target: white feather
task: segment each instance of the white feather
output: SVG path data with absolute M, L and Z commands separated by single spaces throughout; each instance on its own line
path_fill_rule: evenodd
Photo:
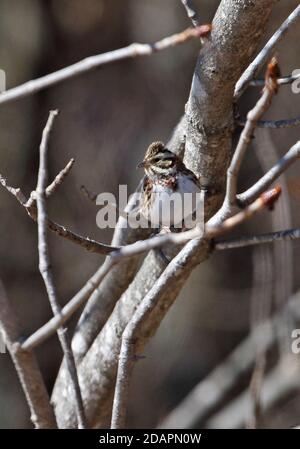
M 150 207 L 146 213 L 146 218 L 154 225 L 158 225 L 166 227 L 175 226 L 180 226 L 183 220 L 191 216 L 199 205 L 199 201 L 201 201 L 200 189 L 190 178 L 183 174 L 178 174 L 177 187 L 176 193 L 172 188 L 164 186 L 158 183 L 153 184 L 153 200 Z

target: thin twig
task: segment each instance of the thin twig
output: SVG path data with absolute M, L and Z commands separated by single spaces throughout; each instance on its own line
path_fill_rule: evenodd
M 298 79 L 300 78 L 300 73 L 294 75 L 290 75 L 285 77 L 278 78 L 277 83 L 278 81 L 278 85 L 287 85 L 292 83 Z M 265 80 L 263 79 L 255 79 L 251 81 L 250 81 L 249 85 L 253 87 L 260 87 L 264 86 L 265 82 Z
M 298 6 L 289 16 L 282 24 L 276 32 L 272 36 L 264 47 L 245 71 L 236 85 L 234 96 L 235 101 L 239 100 L 238 99 L 246 89 L 250 82 L 254 79 L 258 72 L 260 70 L 270 57 L 275 48 L 280 42 L 285 35 L 289 28 L 300 19 L 300 6 Z
M 225 202 L 226 207 L 230 207 L 236 203 L 237 187 L 237 179 L 239 171 L 247 149 L 250 143 L 258 121 L 270 106 L 273 97 L 277 90 L 277 79 L 278 67 L 276 59 L 274 57 L 268 66 L 265 81 L 265 86 L 262 95 L 252 110 L 249 111 L 247 115 L 247 121 L 239 139 L 238 143 L 227 172 L 227 182 Z
M 117 249 L 116 247 L 100 243 L 88 237 L 84 237 L 47 218 L 46 224 L 49 229 L 57 235 L 81 247 L 90 252 L 98 254 L 106 255 Z M 36 191 L 32 192 L 28 201 L 20 188 L 15 188 L 8 185 L 6 179 L 0 175 L 0 182 L 3 187 L 16 198 L 21 205 L 25 208 L 30 218 L 37 222 L 36 196 Z M 70 168 L 66 171 L 71 161 L 70 161 L 66 168 L 61 171 L 46 190 L 46 197 L 54 193 L 57 188 L 65 177 Z M 60 182 L 56 182 L 57 178 Z
M 59 315 L 56 315 L 52 318 L 44 325 L 36 331 L 24 341 L 21 343 L 21 348 L 25 350 L 34 348 L 40 344 L 56 332 L 59 327 L 63 326 L 66 321 L 74 314 L 76 310 L 86 302 L 105 277 L 107 273 L 111 270 L 114 264 L 112 260 L 109 260 L 106 264 L 102 265 L 80 290 L 62 309 Z
M 74 64 L 47 75 L 25 83 L 0 94 L 0 104 L 7 103 L 36 93 L 43 89 L 47 88 L 63 81 L 90 71 L 102 65 L 129 58 L 133 58 L 139 56 L 147 56 L 152 54 L 183 43 L 195 38 L 203 38 L 209 34 L 211 27 L 210 25 L 203 25 L 193 29 L 188 29 L 182 32 L 165 38 L 153 44 L 146 44 L 134 43 L 126 47 L 98 55 L 88 57 L 85 59 Z
M 263 176 L 256 183 L 243 193 L 237 195 L 237 199 L 240 204 L 245 205 L 250 203 L 259 195 L 265 190 L 285 171 L 300 157 L 300 140 L 295 144 L 294 144 L 286 154 Z
M 193 26 L 196 27 L 200 25 L 200 18 L 198 13 L 195 7 L 193 0 L 181 0 L 182 3 L 186 10 L 187 14 L 189 18 L 192 22 Z
M 75 160 L 72 158 L 68 163 L 57 175 L 50 185 L 47 187 L 45 192 L 46 198 L 48 198 L 53 194 L 55 193 L 57 189 L 63 182 L 69 173 L 72 168 L 74 164 Z M 30 198 L 26 204 L 26 208 L 28 209 L 29 208 L 33 205 L 36 200 L 36 192 L 32 191 L 30 195 Z
M 279 197 L 281 193 L 281 187 L 278 185 L 263 194 L 245 209 L 238 213 L 228 218 L 223 222 L 216 226 L 208 226 L 208 230 L 205 234 L 205 236 L 210 237 L 214 237 L 234 229 L 234 228 L 250 218 L 255 214 L 263 209 L 267 207 L 270 209 L 272 209 L 274 203 Z
M 83 185 L 80 188 L 81 190 L 84 194 L 89 200 L 91 202 L 94 204 L 95 204 L 98 194 L 94 192 L 93 192 L 88 189 Z
M 300 227 L 295 229 L 291 229 L 274 232 L 257 235 L 240 237 L 240 238 L 231 239 L 223 240 L 219 240 L 215 242 L 214 247 L 217 250 L 222 250 L 240 248 L 248 246 L 251 246 L 268 243 L 272 243 L 275 241 L 291 240 L 295 240 L 300 238 Z
M 256 125 L 256 126 L 260 128 L 277 129 L 288 128 L 295 127 L 300 125 L 300 116 L 291 119 L 273 120 L 259 120 Z M 239 119 L 235 122 L 240 126 L 245 126 L 247 120 Z
M 54 315 L 60 315 L 61 309 L 57 298 L 57 294 L 52 273 L 47 238 L 47 215 L 46 204 L 47 170 L 47 160 L 48 142 L 49 138 L 57 111 L 50 111 L 49 117 L 46 125 L 44 129 L 40 149 L 40 161 L 37 186 L 36 191 L 37 213 L 38 233 L 39 264 L 39 268 L 44 281 L 51 307 Z M 75 361 L 71 347 L 71 343 L 67 334 L 67 330 L 60 327 L 57 331 L 60 343 L 65 357 L 68 370 L 75 397 L 75 403 L 78 423 L 78 427 L 82 429 L 86 427 L 86 421 L 83 403 L 80 390 Z
M 18 342 L 21 338 L 21 334 L 14 311 L 12 309 L 4 288 L 0 279 L 0 321 L 1 327 L 4 332 L 5 342 L 10 353 L 24 391 L 31 414 L 31 419 L 36 429 L 48 429 L 57 427 L 56 421 L 47 390 L 40 370 L 35 356 L 32 351 L 22 351 Z

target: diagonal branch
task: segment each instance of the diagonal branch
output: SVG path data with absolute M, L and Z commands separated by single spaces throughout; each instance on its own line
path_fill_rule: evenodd
M 39 264 L 39 268 L 44 281 L 51 307 L 54 315 L 60 315 L 61 309 L 57 298 L 57 294 L 51 269 L 47 238 L 47 221 L 46 198 L 47 176 L 48 178 L 47 165 L 48 142 L 49 138 L 57 111 L 50 111 L 48 120 L 43 132 L 42 140 L 40 146 L 40 161 L 37 186 L 36 191 L 37 213 L 38 233 Z M 60 327 L 57 331 L 59 339 L 66 361 L 72 387 L 74 391 L 76 412 L 79 428 L 86 428 L 86 421 L 82 399 L 79 385 L 75 361 L 71 347 L 71 343 L 67 334 L 67 330 Z
M 300 227 L 295 229 L 290 229 L 268 233 L 258 235 L 248 236 L 244 236 L 239 238 L 222 240 L 217 240 L 214 244 L 214 249 L 219 250 L 233 249 L 242 247 L 258 245 L 258 244 L 273 243 L 274 241 L 295 240 L 300 238 Z
M 250 203 L 259 195 L 266 189 L 285 171 L 300 157 L 300 140 L 290 148 L 290 149 L 263 177 L 247 190 L 241 194 L 237 195 L 237 199 L 240 204 L 245 205 Z
M 193 0 L 181 0 L 182 3 L 186 10 L 186 12 L 189 18 L 192 22 L 193 26 L 196 27 L 200 25 L 201 21 L 197 10 L 195 7 Z
M 98 242 L 92 239 L 80 235 L 53 221 L 47 217 L 46 223 L 49 230 L 50 230 L 57 235 L 81 247 L 90 252 L 98 254 L 106 255 L 117 249 L 117 247 Z M 33 221 L 37 222 L 36 193 L 35 191 L 32 192 L 28 201 L 20 188 L 15 188 L 8 185 L 6 180 L 0 174 L 0 184 L 10 193 L 11 193 L 26 210 L 28 214 Z M 52 195 L 63 181 L 69 172 L 73 164 L 72 159 L 63 170 L 59 173 L 51 184 L 47 188 L 45 192 L 47 198 Z
M 270 106 L 274 95 L 277 91 L 277 78 L 278 68 L 276 59 L 274 57 L 270 63 L 269 63 L 265 81 L 265 86 L 262 95 L 254 107 L 247 115 L 247 122 L 241 134 L 227 173 L 227 182 L 225 202 L 227 207 L 231 207 L 236 203 L 237 189 L 237 179 L 243 159 L 253 136 L 253 134 L 259 120 Z
M 45 194 L 47 198 L 54 194 L 59 187 L 63 182 L 68 175 L 72 168 L 74 164 L 75 160 L 72 158 L 68 163 L 57 175 L 50 185 L 46 188 L 45 193 Z M 31 193 L 30 198 L 26 204 L 26 208 L 28 209 L 29 208 L 33 205 L 36 200 L 36 192 L 34 191 L 32 192 Z
M 139 56 L 148 56 L 171 47 L 184 43 L 192 39 L 206 36 L 210 31 L 210 25 L 205 25 L 192 29 L 188 29 L 182 32 L 165 38 L 152 44 L 144 44 L 134 43 L 126 47 L 102 54 L 89 57 L 74 64 L 47 75 L 18 86 L 0 94 L 0 104 L 11 102 L 36 93 L 41 90 L 49 87 L 66 80 L 93 70 L 105 64 L 111 63 L 122 60 Z
M 258 72 L 263 66 L 267 61 L 276 47 L 281 41 L 291 26 L 295 24 L 300 18 L 300 4 L 289 16 L 282 24 L 279 28 L 273 35 L 264 47 L 249 66 L 240 79 L 237 83 L 236 86 L 234 95 L 235 101 L 241 96 L 248 86 L 250 82 L 254 79 Z

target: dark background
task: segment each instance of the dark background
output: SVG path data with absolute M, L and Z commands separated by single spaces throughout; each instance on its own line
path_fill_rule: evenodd
M 175 125 L 184 111 L 198 50 L 197 42 L 191 42 L 150 57 L 127 60 L 106 66 L 48 89 L 28 98 L 0 107 L 0 172 L 12 186 L 20 186 L 27 195 L 36 186 L 38 163 L 38 147 L 49 109 L 59 108 L 60 112 L 51 137 L 50 152 L 50 171 L 51 179 L 73 156 L 76 162 L 73 170 L 61 189 L 51 199 L 49 206 L 51 218 L 82 234 L 109 243 L 112 230 L 99 230 L 96 225 L 97 208 L 87 200 L 80 190 L 82 183 L 93 191 L 118 193 L 118 184 L 128 184 L 129 192 L 133 191 L 141 174 L 134 169 L 153 140 L 167 141 Z M 129 414 L 129 426 L 134 427 L 153 427 L 249 332 L 252 271 L 251 248 L 216 253 L 195 271 L 145 352 L 146 358 L 135 368 Z M 6 72 L 8 89 L 19 84 L 69 65 L 87 56 L 112 50 L 136 42 L 152 42 L 190 26 L 180 0 L 0 0 L 0 67 Z M 6 191 L 0 188 L 0 273 L 11 301 L 16 309 L 26 336 L 52 317 L 38 268 L 37 228 L 18 204 Z M 102 261 L 101 256 L 87 254 L 80 248 L 51 235 L 51 256 L 61 304 L 65 303 L 84 283 Z M 31 427 L 28 410 L 9 355 L 0 355 L 0 428 Z M 254 152 L 255 144 L 263 154 L 270 145 L 281 155 L 297 140 L 300 132 L 296 129 L 270 131 L 258 130 L 257 137 L 246 158 L 241 179 L 241 187 L 246 187 L 262 173 Z M 299 25 L 293 27 L 277 50 L 283 75 L 300 67 L 299 50 L 300 34 Z M 61 360 L 61 350 L 54 336 L 36 351 L 50 392 Z M 277 119 L 299 116 L 299 95 L 293 94 L 289 85 L 281 88 L 268 114 L 268 118 Z M 290 199 L 293 226 L 299 225 L 300 188 L 298 182 L 299 165 L 295 164 L 288 172 L 287 192 Z M 278 2 L 271 17 L 268 32 L 269 37 L 299 2 L 292 0 Z M 236 231 L 236 235 L 271 230 L 270 213 L 265 213 Z M 219 2 L 214 0 L 198 0 L 203 23 L 211 21 Z M 250 87 L 240 104 L 242 116 L 255 102 L 260 89 Z M 299 286 L 299 242 L 293 242 L 294 292 Z

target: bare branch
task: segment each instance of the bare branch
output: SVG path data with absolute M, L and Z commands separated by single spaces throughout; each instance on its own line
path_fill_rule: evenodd
M 269 64 L 267 72 L 266 71 L 265 86 L 262 95 L 252 110 L 247 113 L 247 121 L 239 139 L 239 141 L 231 161 L 227 174 L 227 182 L 225 202 L 226 206 L 230 208 L 232 206 L 236 203 L 237 189 L 237 179 L 239 171 L 247 149 L 250 143 L 258 121 L 262 116 L 266 110 L 270 107 L 272 99 L 277 90 L 277 76 L 278 68 L 276 59 L 274 57 Z
M 101 266 L 98 270 L 88 281 L 82 288 L 62 309 L 58 315 L 56 315 L 24 341 L 21 345 L 21 348 L 25 350 L 34 348 L 56 332 L 56 330 L 64 324 L 74 313 L 79 307 L 85 303 L 107 274 L 111 269 L 113 265 L 113 261 L 108 261 L 108 263 Z
M 235 88 L 234 99 L 237 100 L 242 94 L 245 90 L 249 84 L 255 77 L 259 71 L 271 56 L 273 52 L 276 47 L 280 42 L 292 25 L 296 23 L 300 18 L 300 6 L 298 6 L 289 16 L 282 24 L 279 28 L 270 39 L 246 70 L 237 83 Z
M 134 345 L 133 338 L 130 331 L 127 331 L 128 325 L 122 337 L 122 343 L 119 357 L 117 378 L 114 395 L 111 424 L 111 429 L 121 429 L 125 428 L 126 420 L 127 406 L 129 394 L 129 388 L 131 375 L 136 357 L 134 351 Z
M 242 193 L 237 195 L 237 199 L 240 204 L 245 205 L 249 204 L 251 202 L 260 194 L 265 190 L 286 170 L 300 157 L 300 140 L 295 144 L 290 149 L 263 177 L 247 190 Z
M 186 10 L 187 14 L 189 18 L 192 22 L 193 26 L 195 27 L 199 26 L 201 22 L 200 19 L 199 15 L 195 7 L 193 0 L 181 0 L 182 3 Z
M 255 245 L 269 243 L 273 243 L 274 241 L 291 240 L 295 240 L 300 238 L 300 228 L 291 229 L 274 232 L 262 234 L 260 235 L 246 236 L 239 238 L 223 240 L 219 240 L 215 242 L 214 247 L 217 250 L 221 250 L 238 248 Z
M 208 224 L 208 232 L 205 233 L 205 236 L 211 236 L 213 237 L 224 233 L 234 228 L 245 221 L 250 218 L 259 211 L 267 207 L 272 210 L 274 203 L 279 197 L 281 193 L 281 188 L 279 185 L 274 188 L 262 194 L 261 196 L 245 209 L 238 213 L 228 218 L 218 225 L 213 225 L 214 221 L 212 219 Z
M 84 194 L 91 202 L 95 204 L 96 200 L 98 195 L 94 192 L 93 192 L 88 189 L 83 185 L 81 186 L 81 190 Z
M 6 345 L 7 345 L 17 372 L 31 412 L 31 419 L 36 429 L 42 429 L 57 428 L 56 421 L 47 390 L 35 356 L 32 351 L 24 351 L 20 349 L 19 342 L 21 338 L 21 333 L 14 313 L 12 309 L 1 281 L 0 282 L 0 321 L 1 327 L 4 332 Z
M 256 124 L 256 126 L 261 128 L 276 129 L 288 128 L 295 127 L 300 125 L 300 116 L 291 119 L 273 120 L 259 120 Z M 236 123 L 240 126 L 245 126 L 246 122 L 245 120 L 239 119 L 238 119 Z
M 284 77 L 278 78 L 277 83 L 278 81 L 278 85 L 287 85 L 292 83 L 296 80 L 300 78 L 300 72 L 299 74 L 291 75 Z M 255 79 L 251 81 L 250 81 L 249 85 L 253 87 L 259 87 L 264 86 L 265 82 L 265 80 L 263 79 Z
M 60 315 L 61 309 L 57 298 L 57 294 L 52 273 L 47 238 L 47 221 L 46 198 L 47 176 L 48 178 L 47 167 L 47 162 L 48 142 L 49 138 L 57 111 L 50 111 L 48 120 L 43 132 L 42 140 L 40 146 L 40 161 L 37 186 L 36 191 L 37 213 L 38 233 L 39 265 L 40 271 L 43 278 L 52 310 L 54 315 Z M 71 348 L 71 343 L 67 334 L 67 330 L 60 327 L 57 331 L 59 339 L 66 361 L 71 383 L 74 391 L 76 412 L 77 413 L 78 427 L 82 429 L 86 427 L 86 421 L 74 357 Z
M 80 236 L 80 235 L 71 231 L 65 227 L 47 218 L 46 222 L 48 229 L 55 233 L 57 235 L 81 247 L 90 252 L 98 254 L 106 255 L 117 249 L 117 247 L 112 246 L 101 243 L 87 237 Z M 28 201 L 20 188 L 14 188 L 8 185 L 6 180 L 0 175 L 0 182 L 7 191 L 13 195 L 26 210 L 29 216 L 36 222 L 37 220 L 36 197 L 36 191 L 32 192 Z M 72 166 L 72 162 L 70 161 L 66 168 L 61 171 L 46 190 L 46 197 L 54 193 L 57 188 L 66 176 Z
M 57 189 L 63 182 L 69 173 L 73 166 L 75 161 L 74 159 L 71 159 L 68 163 L 57 175 L 53 181 L 46 189 L 45 194 L 47 198 L 54 194 Z M 31 193 L 29 201 L 25 204 L 27 209 L 31 207 L 36 200 L 36 193 L 35 191 L 31 192 Z
M 22 191 L 21 192 L 20 188 L 15 188 L 8 185 L 6 180 L 1 174 L 0 177 L 0 182 L 3 187 L 17 199 L 19 203 L 23 205 L 26 201 L 26 198 Z
M 134 43 L 126 47 L 102 54 L 89 57 L 72 65 L 59 70 L 50 74 L 28 82 L 0 94 L 0 104 L 6 103 L 34 94 L 39 91 L 71 78 L 90 71 L 102 65 L 122 60 L 139 56 L 147 56 L 152 54 L 183 43 L 195 38 L 205 37 L 210 31 L 210 25 L 203 25 L 193 29 L 188 29 L 182 32 L 163 39 L 153 44 L 144 44 Z

